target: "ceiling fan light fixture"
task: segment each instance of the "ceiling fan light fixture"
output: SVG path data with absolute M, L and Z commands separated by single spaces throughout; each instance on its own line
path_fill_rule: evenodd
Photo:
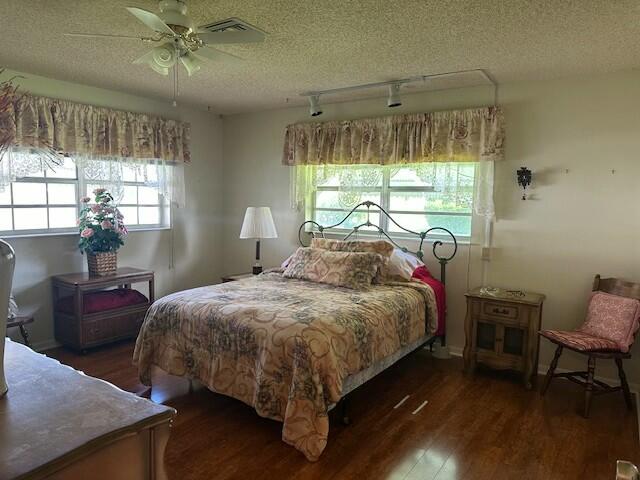
M 182 64 L 187 71 L 188 77 L 199 71 L 201 67 L 201 61 L 191 52 L 187 52 L 179 57 Z
M 391 108 L 397 107 L 402 105 L 400 97 L 400 83 L 394 83 L 389 85 L 389 95 L 387 101 L 387 106 Z
M 153 54 L 153 62 L 158 66 L 162 68 L 171 68 L 176 62 L 176 50 L 172 43 L 168 42 L 155 48 L 152 50 Z
M 319 99 L 320 95 L 311 95 L 308 97 L 309 99 L 310 106 L 309 111 L 311 116 L 314 117 L 321 115 L 323 112 L 320 106 Z

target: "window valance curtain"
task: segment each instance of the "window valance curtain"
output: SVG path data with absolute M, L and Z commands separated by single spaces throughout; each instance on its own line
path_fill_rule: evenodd
M 313 123 L 301 123 L 290 125 L 286 128 L 282 163 L 289 166 L 316 165 L 339 165 L 372 164 L 384 165 L 459 161 L 463 162 L 494 161 L 503 159 L 504 125 L 503 114 L 500 107 L 492 107 L 391 116 L 356 120 Z
M 184 186 L 183 165 L 190 163 L 190 124 L 147 114 L 118 110 L 44 97 L 25 95 L 13 104 L 13 108 L 0 118 L 0 129 L 9 129 L 15 141 L 0 163 L 0 190 L 16 179 L 42 170 L 43 165 L 55 168 L 55 159 L 60 156 L 69 157 L 82 169 L 92 182 L 113 190 L 116 195 L 123 189 L 123 168 L 135 168 L 141 178 L 150 179 L 147 184 L 158 189 L 166 199 L 179 205 L 184 205 Z M 155 172 L 147 175 L 151 168 Z
M 190 163 L 189 136 L 190 124 L 147 114 L 117 110 L 56 99 L 27 95 L 22 97 L 14 106 L 14 113 L 7 127 L 15 129 L 15 143 L 18 147 L 41 148 L 49 148 L 69 156 L 106 157 L 118 157 L 139 160 L 153 159 L 172 162 Z

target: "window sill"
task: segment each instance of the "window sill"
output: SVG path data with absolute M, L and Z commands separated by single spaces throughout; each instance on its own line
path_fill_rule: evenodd
M 61 232 L 53 232 L 31 233 L 17 233 L 4 235 L 0 232 L 0 239 L 14 239 L 29 238 L 46 237 L 69 236 L 79 236 L 78 231 L 63 231 Z M 129 235 L 139 232 L 160 231 L 170 230 L 173 228 L 169 226 L 163 226 L 159 227 L 144 227 L 132 229 L 129 229 Z

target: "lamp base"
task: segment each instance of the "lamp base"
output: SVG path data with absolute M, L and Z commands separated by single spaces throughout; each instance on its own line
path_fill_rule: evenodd
M 255 275 L 262 273 L 263 269 L 262 265 L 258 264 L 254 264 L 252 268 L 252 273 Z

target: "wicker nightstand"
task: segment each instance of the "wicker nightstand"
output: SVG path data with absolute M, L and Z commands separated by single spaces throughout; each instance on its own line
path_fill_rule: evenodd
M 523 375 L 523 381 L 527 389 L 531 389 L 538 367 L 539 337 L 537 333 L 540 328 L 543 303 L 545 296 L 537 293 L 523 292 L 516 294 L 501 290 L 493 294 L 486 293 L 477 288 L 465 294 L 467 301 L 467 312 L 465 322 L 465 331 L 466 341 L 464 351 L 465 369 L 469 372 L 474 372 L 476 363 L 482 363 L 497 369 L 508 369 L 520 371 Z

